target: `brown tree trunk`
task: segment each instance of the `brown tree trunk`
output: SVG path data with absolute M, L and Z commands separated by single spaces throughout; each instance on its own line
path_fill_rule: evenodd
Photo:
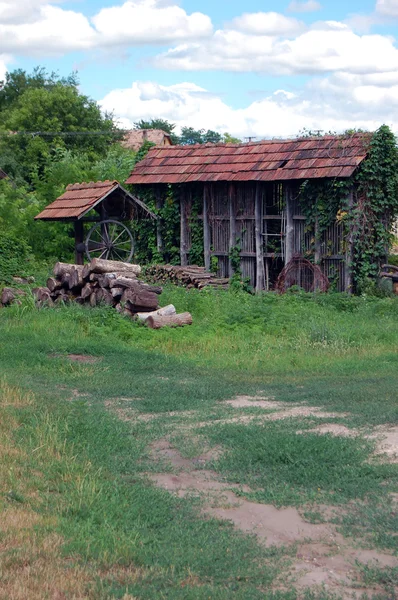
M 54 270 L 54 274 L 56 278 L 60 278 L 66 274 L 66 273 L 70 273 L 72 270 L 76 265 L 72 264 L 57 262 L 55 265 Z
M 147 325 L 152 329 L 159 329 L 167 326 L 174 327 L 178 327 L 192 324 L 192 317 L 190 313 L 186 312 L 187 313 L 175 314 L 177 315 L 161 316 L 156 315 L 154 316 L 150 316 L 147 320 Z
M 90 264 L 90 272 L 94 273 L 98 273 L 102 274 L 116 272 L 130 272 L 138 276 L 141 272 L 141 267 L 138 265 L 132 265 L 132 264 L 115 261 L 109 261 L 97 258 L 94 258 Z
M 152 312 L 147 312 L 137 313 L 136 316 L 138 320 L 142 321 L 146 321 L 149 317 L 154 316 L 168 316 L 175 315 L 176 311 L 175 306 L 171 304 Z

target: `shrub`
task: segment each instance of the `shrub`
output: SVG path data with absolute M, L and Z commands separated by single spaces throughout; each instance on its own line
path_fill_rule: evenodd
M 26 265 L 30 258 L 31 250 L 28 244 L 23 240 L 17 238 L 14 234 L 6 233 L 4 231 L 0 233 L 0 283 L 8 284 L 12 281 L 12 277 L 16 275 L 26 275 Z

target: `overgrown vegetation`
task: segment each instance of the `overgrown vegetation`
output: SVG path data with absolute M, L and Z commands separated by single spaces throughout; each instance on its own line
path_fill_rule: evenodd
M 313 232 L 313 243 L 309 258 L 314 259 L 316 242 L 320 242 L 327 229 L 337 221 L 343 226 L 344 243 L 340 249 L 341 254 L 347 254 L 352 262 L 352 270 L 355 290 L 359 292 L 372 290 L 381 265 L 388 256 L 392 241 L 392 226 L 398 212 L 398 154 L 395 136 L 387 126 L 383 126 L 370 138 L 368 158 L 361 164 L 353 179 L 333 179 L 314 181 L 307 181 L 301 186 L 299 198 L 306 218 L 308 231 Z
M 365 431 L 374 426 L 398 424 L 396 392 L 397 303 L 395 299 L 353 298 L 340 294 L 318 295 L 252 296 L 241 293 L 188 291 L 169 287 L 161 298 L 193 313 L 194 326 L 178 330 L 153 331 L 125 319 L 107 307 L 92 309 L 76 306 L 37 310 L 30 301 L 0 312 L 1 340 L 0 361 L 7 380 L 0 389 L 0 545 L 0 580 L 4 598 L 24 599 L 26 592 L 35 600 L 60 591 L 85 598 L 159 597 L 203 600 L 210 597 L 294 600 L 299 597 L 331 600 L 333 593 L 296 591 L 293 581 L 280 589 L 297 549 L 291 546 L 264 548 L 252 537 L 236 531 L 229 523 L 200 516 L 201 497 L 178 498 L 152 486 L 146 475 L 161 468 L 150 455 L 151 444 L 168 437 L 184 456 L 198 457 L 198 447 L 218 447 L 223 453 L 208 464 L 226 482 L 250 485 L 242 494 L 257 502 L 297 506 L 312 520 L 326 503 L 339 507 L 335 523 L 349 544 L 351 534 L 360 548 L 376 547 L 383 552 L 397 552 L 396 505 L 389 493 L 398 490 L 397 465 L 373 457 L 374 440 L 316 435 L 311 429 L 318 423 L 333 423 Z M 299 417 L 264 423 L 262 408 L 235 409 L 223 402 L 240 394 L 262 396 L 293 406 L 320 407 L 332 417 Z M 378 599 L 390 600 L 397 569 L 362 563 L 356 570 L 359 584 L 378 587 Z M 94 356 L 95 362 L 74 362 L 67 357 L 70 353 Z M 30 563 L 29 580 L 20 565 Z

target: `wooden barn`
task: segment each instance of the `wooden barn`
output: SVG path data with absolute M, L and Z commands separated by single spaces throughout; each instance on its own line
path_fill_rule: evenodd
M 329 136 L 288 140 L 276 140 L 242 144 L 213 144 L 153 148 L 135 168 L 126 183 L 151 187 L 156 198 L 157 208 L 161 209 L 169 185 L 175 186 L 179 196 L 181 227 L 180 249 L 181 265 L 189 265 L 192 226 L 196 219 L 203 223 L 203 256 L 206 269 L 217 266 L 220 278 L 232 275 L 231 251 L 240 252 L 241 272 L 257 290 L 272 289 L 278 275 L 293 256 L 302 255 L 320 266 L 324 274 L 333 281 L 339 291 L 350 290 L 352 286 L 352 240 L 345 231 L 343 222 L 336 217 L 326 229 L 318 232 L 316 223 L 310 227 L 300 202 L 300 192 L 304 182 L 329 179 L 353 183 L 346 188 L 347 206 L 352 206 L 355 194 L 354 174 L 367 156 L 372 133 L 357 133 L 346 136 Z M 162 238 L 158 233 L 158 247 L 161 252 Z M 199 199 L 199 209 L 193 210 L 193 204 Z

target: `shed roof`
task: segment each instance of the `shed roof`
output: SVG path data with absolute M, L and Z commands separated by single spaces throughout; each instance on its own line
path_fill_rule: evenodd
M 133 184 L 184 183 L 226 181 L 275 181 L 338 177 L 346 178 L 351 176 L 367 155 L 372 133 L 356 133 L 352 135 L 315 137 L 290 140 L 275 140 L 241 144 L 213 144 L 152 148 L 144 159 L 138 163 L 126 183 Z
M 64 194 L 63 194 L 36 216 L 35 219 L 40 220 L 78 220 L 85 216 L 88 212 L 104 200 L 111 195 L 117 195 L 122 199 L 126 199 L 137 205 L 152 217 L 156 218 L 155 216 L 143 202 L 131 194 L 120 185 L 118 181 L 107 181 L 93 182 L 68 185 Z

